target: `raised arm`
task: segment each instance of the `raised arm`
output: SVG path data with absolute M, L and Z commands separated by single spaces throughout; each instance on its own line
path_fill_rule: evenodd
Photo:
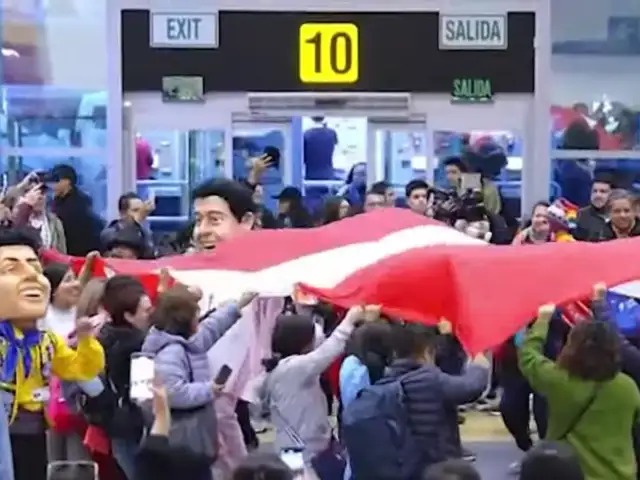
M 343 353 L 347 341 L 350 337 L 355 327 L 356 322 L 377 316 L 379 315 L 379 307 L 355 307 L 349 310 L 345 318 L 336 328 L 329 337 L 316 348 L 309 353 L 292 358 L 291 363 L 291 368 L 298 369 L 300 377 L 311 377 L 318 376 L 329 367 L 329 366 L 337 357 Z M 377 313 L 373 312 L 377 308 Z
M 241 316 L 240 305 L 236 302 L 231 302 L 218 308 L 199 324 L 197 332 L 188 341 L 198 347 L 198 350 L 209 350 L 227 331 Z
M 440 373 L 440 380 L 443 387 L 443 392 L 446 399 L 453 404 L 460 405 L 472 402 L 479 398 L 488 385 L 490 364 L 484 355 L 478 355 L 463 371 L 460 375 L 451 375 L 444 372 Z
M 545 395 L 557 386 L 566 384 L 568 377 L 566 373 L 557 366 L 555 362 L 545 357 L 543 351 L 549 328 L 549 324 L 555 310 L 555 305 L 543 305 L 539 310 L 537 319 L 525 334 L 523 341 L 518 353 L 519 367 L 523 375 L 527 379 L 534 390 Z

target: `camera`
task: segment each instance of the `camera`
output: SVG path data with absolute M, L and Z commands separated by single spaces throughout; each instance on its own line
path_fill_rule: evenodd
M 469 223 L 481 221 L 486 219 L 486 210 L 483 203 L 483 196 L 482 191 L 469 189 L 460 193 L 454 190 L 449 190 L 433 189 L 432 192 L 434 204 L 434 218 L 452 225 L 459 220 L 464 220 Z

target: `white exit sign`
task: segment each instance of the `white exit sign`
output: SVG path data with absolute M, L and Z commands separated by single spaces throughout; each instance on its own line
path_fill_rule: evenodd
M 150 45 L 154 48 L 218 48 L 218 13 L 174 13 L 152 12 L 150 20 Z
M 452 15 L 440 14 L 439 19 L 439 48 L 451 50 L 485 50 L 508 49 L 507 15 Z

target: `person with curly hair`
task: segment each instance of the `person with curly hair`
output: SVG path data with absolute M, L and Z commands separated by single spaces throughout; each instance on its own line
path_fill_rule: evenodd
M 637 469 L 631 432 L 640 411 L 640 392 L 633 380 L 622 372 L 621 348 L 618 332 L 607 323 L 586 321 L 579 323 L 571 330 L 566 344 L 555 362 L 544 356 L 543 349 L 549 328 L 550 321 L 556 309 L 556 305 L 542 305 L 539 310 L 537 319 L 525 335 L 519 353 L 519 368 L 534 390 L 546 398 L 549 411 L 548 428 L 545 440 L 559 441 L 570 445 L 575 451 L 587 480 L 605 479 L 636 480 Z

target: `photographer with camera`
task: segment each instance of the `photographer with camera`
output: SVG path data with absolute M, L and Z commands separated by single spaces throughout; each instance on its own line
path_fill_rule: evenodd
M 450 225 L 462 232 L 472 237 L 484 240 L 492 244 L 501 245 L 508 245 L 511 240 L 511 234 L 504 219 L 499 215 L 485 209 L 483 193 L 480 188 L 468 188 L 463 180 L 459 189 L 451 191 L 432 189 L 434 218 Z

